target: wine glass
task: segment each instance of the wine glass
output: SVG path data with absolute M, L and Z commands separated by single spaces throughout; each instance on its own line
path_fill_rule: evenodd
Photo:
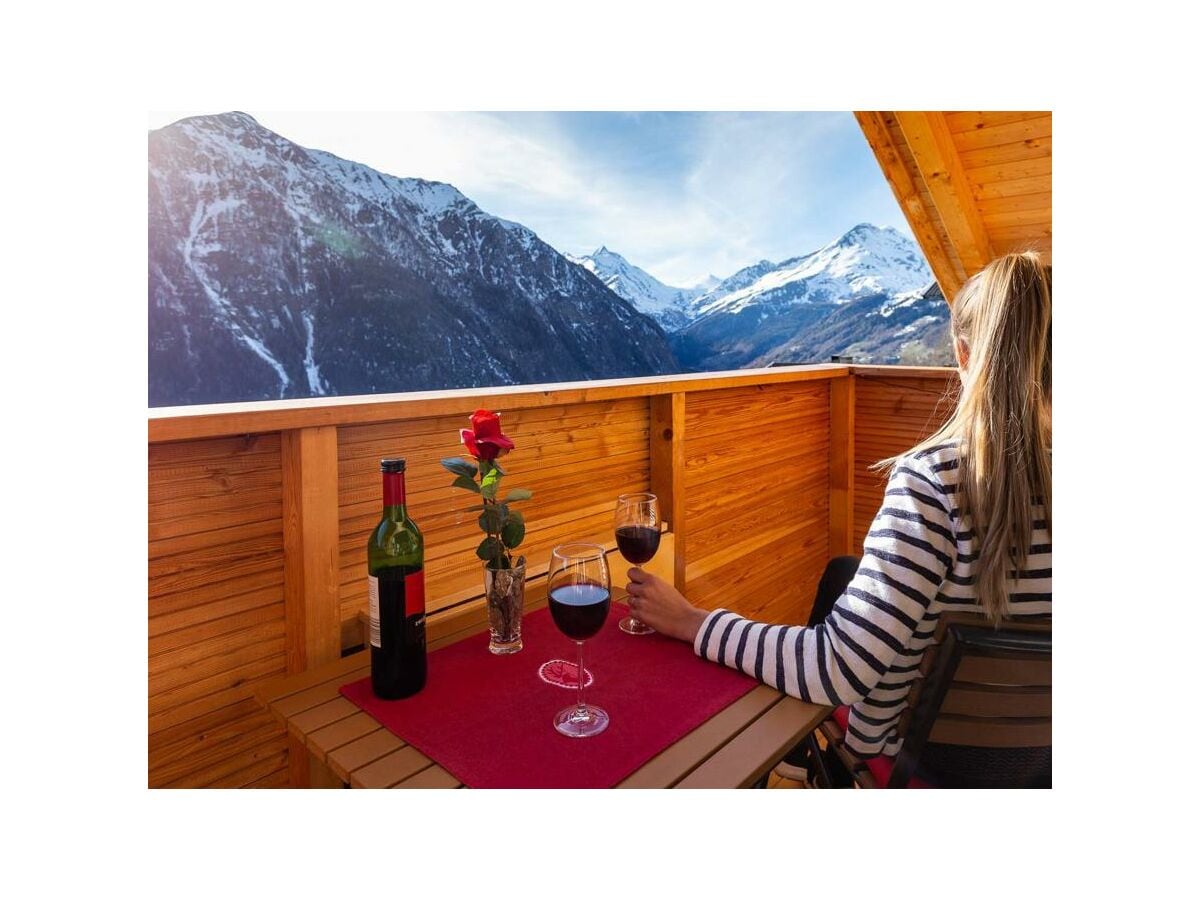
M 596 544 L 570 543 L 553 548 L 548 579 L 550 612 L 557 627 L 566 636 L 576 642 L 578 648 L 577 703 L 560 711 L 554 718 L 554 727 L 563 735 L 580 738 L 594 736 L 605 730 L 609 723 L 609 716 L 604 710 L 584 703 L 584 686 L 586 679 L 583 655 L 584 641 L 598 633 L 606 620 L 610 604 L 610 578 L 604 548 Z
M 628 562 L 639 566 L 651 560 L 657 552 L 661 535 L 657 496 L 651 493 L 622 494 L 618 497 L 615 516 L 616 541 L 621 554 Z M 654 633 L 654 629 L 632 616 L 627 616 L 619 622 L 619 627 L 627 633 L 637 635 Z

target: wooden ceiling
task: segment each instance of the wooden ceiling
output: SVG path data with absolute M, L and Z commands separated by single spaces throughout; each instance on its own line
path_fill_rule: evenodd
M 965 280 L 997 255 L 1035 249 L 1050 263 L 1052 244 L 1051 189 L 1052 117 L 1050 112 L 1014 112 L 862 111 L 854 113 L 946 297 L 951 301 Z

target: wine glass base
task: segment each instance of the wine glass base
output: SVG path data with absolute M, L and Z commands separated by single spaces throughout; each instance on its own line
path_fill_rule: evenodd
M 596 706 L 586 705 L 584 707 L 574 706 L 563 709 L 554 718 L 555 729 L 560 733 L 568 737 L 581 738 L 593 736 L 602 733 L 609 725 L 609 716 L 605 711 Z
M 636 635 L 640 635 L 656 633 L 654 629 L 631 616 L 627 616 L 620 620 L 619 624 L 619 628 L 626 633 Z

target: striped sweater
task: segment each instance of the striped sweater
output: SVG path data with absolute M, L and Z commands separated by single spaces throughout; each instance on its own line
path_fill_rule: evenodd
M 824 705 L 851 705 L 846 744 L 859 755 L 896 755 L 901 745 L 896 729 L 925 648 L 930 645 L 942 611 L 979 609 L 973 586 L 978 547 L 969 517 L 961 516 L 955 502 L 959 457 L 956 444 L 946 444 L 904 457 L 892 470 L 883 501 L 864 542 L 863 557 L 855 576 L 823 624 L 812 627 L 769 625 L 748 620 L 722 608 L 707 615 L 693 643 L 696 654 L 738 669 L 796 698 Z M 1051 613 L 1051 546 L 1043 507 L 1035 509 L 1032 542 L 1026 564 L 1009 594 L 1010 615 L 1042 615 Z

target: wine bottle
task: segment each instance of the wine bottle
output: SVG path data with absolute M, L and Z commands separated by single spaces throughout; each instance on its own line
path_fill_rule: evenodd
M 381 459 L 383 483 L 383 517 L 370 536 L 367 546 L 369 614 L 372 689 L 381 699 L 397 699 L 413 695 L 423 688 L 426 678 L 426 660 L 423 540 L 421 533 L 407 512 L 405 490 L 405 459 Z

